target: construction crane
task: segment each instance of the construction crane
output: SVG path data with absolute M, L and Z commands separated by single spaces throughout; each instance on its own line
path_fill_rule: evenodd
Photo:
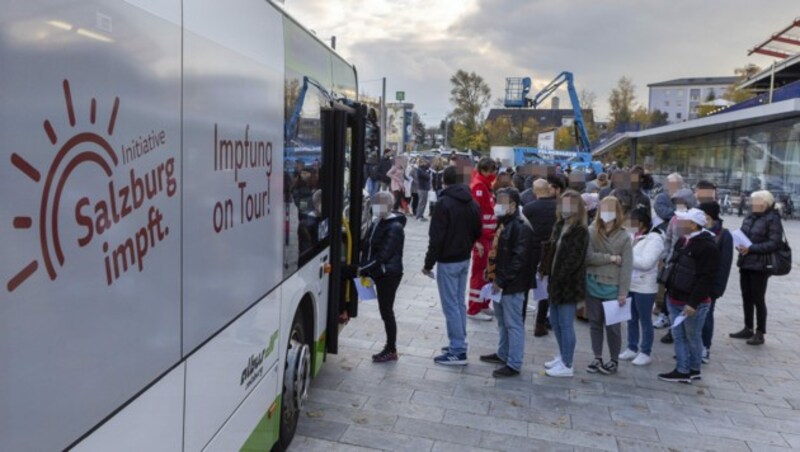
M 566 83 L 574 114 L 574 123 L 576 140 L 578 152 L 591 154 L 591 146 L 580 103 L 574 84 L 574 78 L 571 72 L 563 71 L 532 98 L 528 98 L 532 85 L 531 77 L 517 78 L 507 78 L 505 108 L 536 108 L 558 89 Z

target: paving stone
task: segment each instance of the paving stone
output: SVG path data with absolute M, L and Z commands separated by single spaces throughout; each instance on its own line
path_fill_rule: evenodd
M 575 447 L 565 444 L 561 444 L 530 438 L 526 438 L 518 436 L 493 433 L 485 433 L 482 438 L 481 443 L 481 447 L 485 448 L 511 452 L 528 451 L 535 451 L 572 452 Z
M 530 408 L 509 406 L 505 405 L 493 405 L 489 413 L 490 417 L 497 418 L 513 419 L 522 421 L 555 426 L 560 427 L 570 427 L 571 422 L 570 415 L 550 411 L 546 411 Z
M 485 416 L 466 413 L 450 410 L 446 411 L 443 423 L 448 424 L 473 428 L 490 432 L 526 437 L 528 430 L 528 423 L 521 421 L 508 419 L 494 418 L 489 418 Z
M 647 410 L 636 409 L 610 408 L 612 420 L 619 421 L 651 427 L 658 428 L 662 426 L 668 426 L 670 429 L 688 433 L 697 433 L 696 428 L 690 419 L 674 417 L 658 413 L 652 413 Z
M 411 399 L 411 403 L 429 406 L 476 414 L 488 414 L 491 402 L 483 400 L 470 399 L 462 397 L 457 397 L 438 393 L 416 390 Z
M 425 420 L 432 422 L 441 422 L 444 416 L 445 410 L 442 408 L 416 404 L 409 402 L 401 402 L 390 399 L 378 397 L 371 397 L 366 403 L 363 409 L 385 413 Z
M 528 437 L 551 442 L 583 447 L 589 447 L 600 450 L 613 451 L 618 451 L 616 439 L 612 435 L 596 431 L 591 432 L 550 426 L 541 424 L 529 423 L 528 433 Z
M 385 430 L 391 430 L 397 420 L 397 416 L 380 412 L 346 407 L 323 404 L 311 401 L 305 405 L 299 421 L 302 423 L 308 418 L 340 423 L 351 425 L 357 425 L 368 426 L 374 429 Z
M 417 419 L 406 418 L 401 416 L 398 420 L 394 427 L 394 432 L 405 434 L 412 436 L 458 444 L 462 446 L 479 446 L 481 438 L 481 430 L 471 428 L 439 423 L 433 423 Z
M 337 441 L 347 429 L 349 425 L 346 423 L 335 422 L 309 417 L 298 424 L 297 433 L 299 435 L 308 437 L 332 441 Z
M 791 447 L 795 449 L 800 449 L 800 433 L 782 433 L 783 438 L 784 438 Z
M 451 443 L 442 441 L 436 441 L 433 447 L 432 452 L 488 452 L 497 451 L 500 449 L 490 449 L 486 447 L 475 447 L 467 446 L 460 444 Z
M 710 451 L 731 452 L 748 452 L 750 449 L 745 442 L 725 437 L 717 437 L 706 433 L 702 434 L 683 431 L 674 430 L 668 422 L 664 422 L 664 427 L 657 427 L 657 431 L 661 442 L 674 450 L 697 449 Z
M 387 432 L 356 426 L 350 426 L 341 439 L 342 443 L 379 449 L 383 450 L 416 452 L 429 451 L 433 448 L 433 440 L 395 433 Z
M 341 444 L 334 442 L 309 437 L 299 436 L 295 436 L 288 450 L 290 452 L 371 452 L 380 451 L 380 449 L 360 447 L 348 444 Z
M 598 418 L 592 416 L 582 415 L 571 415 L 572 429 L 588 432 L 596 432 L 605 433 L 620 438 L 625 437 L 642 440 L 654 441 L 658 441 L 659 438 L 655 428 L 630 423 L 623 421 Z

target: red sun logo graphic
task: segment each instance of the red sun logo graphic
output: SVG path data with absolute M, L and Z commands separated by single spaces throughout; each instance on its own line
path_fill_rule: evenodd
M 11 154 L 11 163 L 34 183 L 43 183 L 38 222 L 39 239 L 41 248 L 41 260 L 51 281 L 57 279 L 57 270 L 64 266 L 65 258 L 62 248 L 59 232 L 59 211 L 62 193 L 69 177 L 78 166 L 85 163 L 92 163 L 100 167 L 109 178 L 113 175 L 113 168 L 118 165 L 118 157 L 106 139 L 94 132 L 79 132 L 59 145 L 59 138 L 49 118 L 43 122 L 44 130 L 51 144 L 59 148 L 48 169 L 43 181 L 41 172 L 17 153 Z M 11 293 L 38 271 L 40 264 L 40 259 L 34 259 L 23 268 L 7 282 L 7 290 Z M 64 79 L 63 88 L 69 125 L 74 129 L 76 125 L 76 116 L 69 81 Z M 105 131 L 109 138 L 113 135 L 120 104 L 119 97 L 115 97 L 110 117 Z M 34 227 L 34 219 L 30 216 L 18 216 L 13 219 L 13 228 L 25 230 Z M 89 120 L 92 125 L 96 125 L 97 115 L 97 101 L 92 97 L 89 109 Z M 86 149 L 88 143 L 94 148 L 99 148 L 100 152 Z

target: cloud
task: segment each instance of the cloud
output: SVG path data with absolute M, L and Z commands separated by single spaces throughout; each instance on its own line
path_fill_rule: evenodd
M 358 67 L 363 89 L 372 94 L 380 94 L 380 83 L 369 81 L 387 76 L 390 100 L 395 90 L 405 90 L 407 101 L 415 103 L 425 122 L 436 123 L 453 107 L 449 104 L 449 78 L 458 68 L 477 72 L 487 80 L 495 97 L 502 97 L 506 76 L 532 76 L 539 88 L 563 70 L 574 72 L 577 87 L 597 93 L 598 118 L 607 116 L 607 96 L 621 75 L 630 76 L 637 85 L 640 104 L 647 104 L 647 84 L 679 77 L 731 75 L 734 68 L 749 62 L 767 66 L 772 60 L 762 57 L 746 57 L 747 50 L 790 22 L 797 15 L 796 4 L 790 0 L 759 0 L 756 12 L 752 0 L 697 1 L 693 0 L 427 0 L 287 0 L 286 8 L 321 37 L 336 35 L 341 53 Z

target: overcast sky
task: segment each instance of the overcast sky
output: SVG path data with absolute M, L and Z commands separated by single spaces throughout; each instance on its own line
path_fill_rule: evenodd
M 608 115 L 608 94 L 621 75 L 630 76 L 637 86 L 638 101 L 647 105 L 647 84 L 682 77 L 731 75 L 734 68 L 751 62 L 766 67 L 774 59 L 756 55 L 748 57 L 747 51 L 800 16 L 800 3 L 793 0 L 286 0 L 286 9 L 321 38 L 337 37 L 339 52 L 358 68 L 361 90 L 373 95 L 380 95 L 380 78 L 386 75 L 388 98 L 393 100 L 395 91 L 402 90 L 427 124 L 438 123 L 452 107 L 449 101 L 449 77 L 459 69 L 478 72 L 489 83 L 494 98 L 502 97 L 506 76 L 531 76 L 540 88 L 563 70 L 573 71 L 578 90 L 583 88 L 597 93 L 597 117 L 604 118 Z M 566 102 L 566 93 L 561 93 L 562 105 Z

